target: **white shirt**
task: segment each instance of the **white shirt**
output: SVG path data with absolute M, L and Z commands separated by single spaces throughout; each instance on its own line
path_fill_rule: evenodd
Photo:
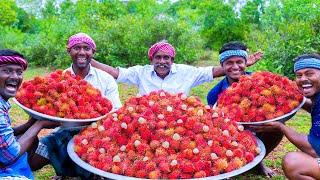
M 122 106 L 120 101 L 117 83 L 115 81 L 113 77 L 109 74 L 99 69 L 92 67 L 94 66 L 89 65 L 90 67 L 90 69 L 88 73 L 85 77 L 84 80 L 86 81 L 96 88 L 99 89 L 102 94 L 103 95 L 107 97 L 112 103 L 113 107 L 113 109 L 117 109 L 121 107 Z M 72 68 L 72 64 L 66 71 L 70 70 L 72 74 L 75 74 Z
M 175 93 L 183 92 L 184 94 L 188 95 L 192 87 L 194 87 L 203 84 L 201 83 L 209 82 L 213 80 L 212 69 L 214 67 L 195 67 L 187 65 L 181 64 L 172 64 L 171 70 L 167 76 L 163 79 L 158 76 L 154 70 L 154 66 L 152 65 L 138 66 L 140 65 L 127 68 L 118 67 L 119 71 L 119 75 L 116 82 L 128 83 L 126 84 L 132 84 L 138 86 L 140 96 L 141 95 L 147 94 L 153 91 L 162 89 L 168 92 Z

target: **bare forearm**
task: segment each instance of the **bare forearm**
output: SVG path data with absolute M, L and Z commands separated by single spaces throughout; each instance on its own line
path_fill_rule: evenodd
M 36 139 L 38 134 L 42 128 L 41 122 L 37 121 L 18 139 L 18 142 L 20 145 L 21 146 L 20 153 L 21 154 L 25 153 L 31 146 L 32 144 Z
M 222 67 L 220 67 L 216 66 L 218 67 L 213 67 L 212 70 L 212 74 L 213 78 L 218 77 L 224 76 L 225 74 L 225 73 Z
M 34 122 L 31 120 L 30 119 L 27 123 L 17 126 L 13 127 L 15 137 L 16 136 L 18 136 L 22 134 L 27 131 L 28 128 L 31 127 Z
M 281 125 L 280 129 L 291 143 L 295 145 L 297 148 L 306 153 L 314 157 L 316 157 L 316 154 L 314 150 L 308 141 L 308 139 L 307 135 L 303 134 L 301 134 L 288 127 L 284 126 L 286 125 Z
M 91 60 L 91 65 L 96 68 L 100 69 L 106 72 L 112 76 L 116 79 L 117 79 L 119 75 L 119 71 L 118 69 L 105 64 L 99 62 L 95 60 Z

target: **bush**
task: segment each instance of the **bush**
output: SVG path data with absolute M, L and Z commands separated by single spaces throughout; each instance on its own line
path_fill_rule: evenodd
M 142 19 L 130 16 L 126 16 L 116 21 L 100 22 L 97 28 L 105 31 L 98 35 L 96 30 L 94 36 L 100 40 L 95 42 L 97 42 L 98 51 L 96 58 L 100 61 L 115 66 L 132 66 L 138 64 L 149 64 L 147 53 L 150 46 L 157 42 L 165 39 L 175 47 L 177 54 L 175 60 L 176 63 L 192 63 L 198 60 L 203 48 L 203 42 L 199 35 L 184 23 L 175 21 L 170 19 L 158 19 L 156 18 Z
M 20 52 L 24 53 L 24 47 L 23 45 L 26 34 L 22 33 L 21 31 L 14 28 L 0 26 L 0 49 L 12 49 L 18 51 L 22 51 Z
M 293 59 L 299 55 L 317 51 L 320 43 L 319 32 L 319 15 L 318 15 L 319 10 L 311 1 L 305 0 L 299 0 L 302 3 L 300 3 L 290 1 L 286 1 L 280 9 L 278 4 L 272 4 L 267 10 L 262 19 L 262 25 L 263 27 L 262 32 L 255 34 L 258 38 L 253 37 L 252 40 L 256 40 L 255 44 L 260 45 L 263 49 L 265 53 L 265 59 L 258 63 L 257 68 L 264 69 L 290 77 L 292 79 L 294 78 L 293 67 Z

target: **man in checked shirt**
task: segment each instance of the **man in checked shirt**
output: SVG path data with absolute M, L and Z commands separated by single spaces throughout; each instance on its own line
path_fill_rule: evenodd
M 10 103 L 8 102 L 9 98 L 14 97 L 23 80 L 23 72 L 27 67 L 27 62 L 21 54 L 12 50 L 0 50 L 0 179 L 34 179 L 28 162 L 32 157 L 38 142 L 37 135 L 41 129 L 56 127 L 58 123 L 46 121 L 38 121 L 31 119 L 26 123 L 16 127 L 12 127 L 9 115 L 9 110 L 11 107 Z

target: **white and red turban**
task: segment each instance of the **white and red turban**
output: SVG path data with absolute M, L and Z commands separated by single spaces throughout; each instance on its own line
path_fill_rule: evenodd
M 174 47 L 170 44 L 166 42 L 161 42 L 163 41 L 159 42 L 151 46 L 148 52 L 148 57 L 151 61 L 153 57 L 153 56 L 156 52 L 161 51 L 168 54 L 169 56 L 174 57 L 175 57 L 175 51 Z
M 69 49 L 73 47 L 75 45 L 81 43 L 85 43 L 89 45 L 93 50 L 96 50 L 96 45 L 93 39 L 88 35 L 84 33 L 78 33 L 73 35 L 68 39 L 67 48 L 68 49 Z
M 20 65 L 23 69 L 24 70 L 26 70 L 28 66 L 28 64 L 27 60 L 19 56 L 13 55 L 15 56 L 4 56 L 0 55 L 0 65 L 5 64 L 16 64 Z

